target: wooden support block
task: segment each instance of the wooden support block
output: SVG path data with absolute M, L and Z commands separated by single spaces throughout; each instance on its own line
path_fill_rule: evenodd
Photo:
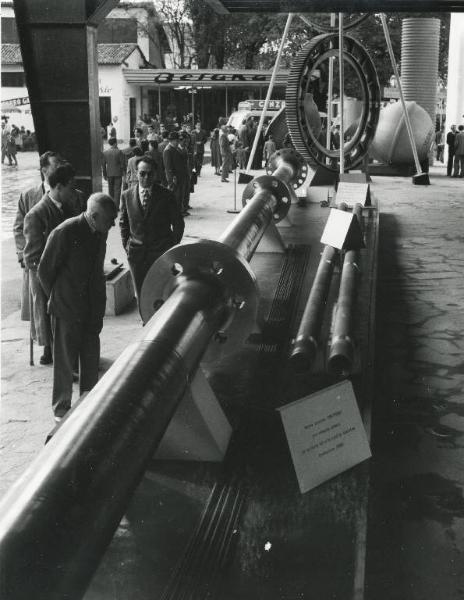
M 107 297 L 105 315 L 108 316 L 114 316 L 119 314 L 132 302 L 135 295 L 131 274 L 128 268 L 124 268 L 112 278 L 106 281 L 106 295 Z

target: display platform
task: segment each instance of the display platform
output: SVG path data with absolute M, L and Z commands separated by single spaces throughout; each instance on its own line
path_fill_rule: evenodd
M 88 600 L 212 598 L 216 600 L 279 599 L 358 600 L 363 597 L 367 502 L 369 467 L 368 460 L 307 492 L 301 494 L 278 408 L 348 378 L 352 384 L 369 438 L 371 406 L 374 401 L 373 378 L 374 348 L 374 324 L 378 223 L 378 208 L 374 200 L 372 208 L 363 208 L 363 226 L 366 248 L 359 251 L 359 281 L 353 331 L 355 355 L 351 374 L 335 375 L 327 371 L 328 346 L 340 278 L 340 266 L 335 267 L 321 330 L 319 351 L 309 372 L 295 373 L 288 360 L 290 343 L 297 331 L 323 248 L 320 239 L 330 210 L 313 203 L 303 207 L 292 205 L 289 215 L 292 226 L 278 228 L 287 247 L 285 254 L 255 253 L 250 263 L 259 283 L 262 321 L 244 345 L 225 359 L 202 365 L 211 386 L 234 431 L 223 463 L 168 461 L 152 460 L 84 597 Z

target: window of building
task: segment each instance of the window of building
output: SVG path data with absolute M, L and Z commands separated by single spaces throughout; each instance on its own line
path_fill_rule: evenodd
M 133 18 L 128 19 L 110 18 L 106 18 L 98 27 L 98 43 L 137 43 L 137 21 Z
M 24 72 L 1 72 L 1 87 L 25 87 L 25 79 Z
M 15 20 L 14 18 L 2 17 L 1 20 L 1 31 L 2 43 L 19 43 L 18 35 Z

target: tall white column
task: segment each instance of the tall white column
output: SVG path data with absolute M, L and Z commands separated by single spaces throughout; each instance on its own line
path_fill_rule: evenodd
M 446 132 L 448 132 L 452 124 L 459 125 L 464 123 L 464 13 L 452 13 L 450 23 L 448 66 L 447 91 L 446 114 Z

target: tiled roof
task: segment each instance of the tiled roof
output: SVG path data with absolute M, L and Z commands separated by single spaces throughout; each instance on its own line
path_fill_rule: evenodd
M 118 43 L 114 44 L 98 44 L 98 64 L 121 64 L 134 50 L 138 49 L 138 45 L 134 43 Z
M 22 58 L 19 44 L 12 44 L 1 44 L 1 60 L 2 64 L 22 64 Z
M 116 65 L 121 63 L 130 56 L 130 54 L 138 48 L 143 58 L 145 59 L 137 44 L 133 43 L 121 43 L 119 44 L 98 44 L 98 64 Z M 1 44 L 1 58 L 2 64 L 22 64 L 22 59 L 19 44 Z

